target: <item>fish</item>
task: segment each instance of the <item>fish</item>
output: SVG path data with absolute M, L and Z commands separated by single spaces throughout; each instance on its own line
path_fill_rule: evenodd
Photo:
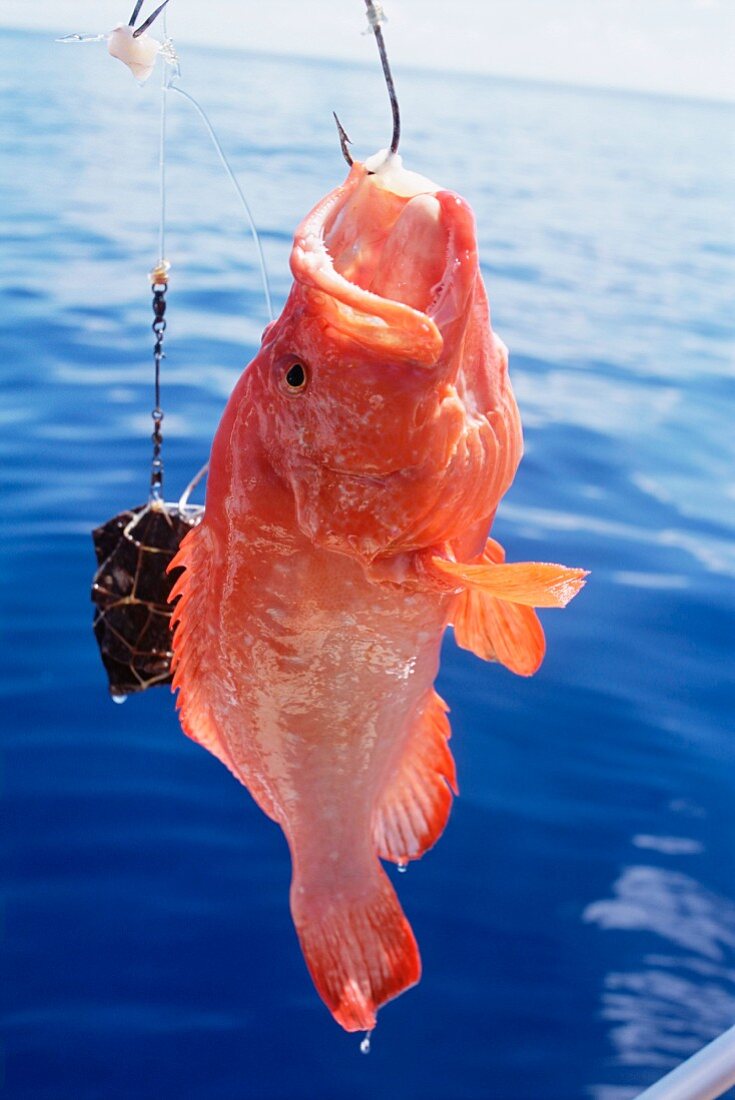
M 173 588 L 173 683 L 183 731 L 225 764 L 285 835 L 293 864 L 289 907 L 313 985 L 338 1023 L 347 1031 L 372 1031 L 380 1007 L 419 981 L 422 966 L 416 941 L 381 859 L 402 865 L 422 857 L 442 836 L 457 789 L 447 705 L 435 690 L 443 634 L 452 624 L 457 645 L 526 677 L 537 671 L 546 647 L 536 607 L 564 607 L 583 585 L 586 571 L 550 563 L 506 562 L 504 549 L 488 535 L 500 500 L 513 481 L 522 454 L 522 429 L 508 373 L 508 350 L 491 329 L 488 301 L 479 266 L 475 217 L 464 198 L 403 167 L 400 155 L 384 151 L 352 166 L 345 181 L 319 201 L 296 230 L 290 260 L 294 282 L 281 315 L 264 330 L 260 349 L 233 389 L 213 441 L 203 522 L 187 535 L 170 569 L 180 570 Z

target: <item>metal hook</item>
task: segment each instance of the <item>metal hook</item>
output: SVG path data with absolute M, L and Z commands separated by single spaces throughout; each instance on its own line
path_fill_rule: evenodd
M 394 83 L 388 60 L 381 24 L 385 17 L 380 6 L 376 7 L 372 0 L 365 0 L 369 24 L 369 30 L 374 33 L 377 41 L 379 53 L 390 101 L 393 120 L 393 131 L 389 151 L 390 155 L 396 154 L 398 148 L 401 132 L 400 112 Z M 333 112 L 339 135 L 341 151 L 347 163 L 351 168 L 354 162 L 347 147 L 351 142 L 336 113 Z
M 128 24 L 130 27 L 134 27 L 139 13 L 142 6 L 144 0 L 137 0 L 136 4 Z
M 333 110 L 333 115 L 338 131 L 341 149 L 343 156 L 349 166 L 352 167 L 354 162 L 349 151 L 347 146 L 352 143 L 350 139 L 343 127 L 336 113 Z
M 377 41 L 381 62 L 389 96 L 393 119 L 393 130 L 390 148 L 390 155 L 396 154 L 399 144 L 401 131 L 400 112 L 395 87 L 388 60 L 381 24 L 382 11 L 376 10 L 373 0 L 365 0 L 370 27 L 374 33 Z
M 151 26 L 158 16 L 168 4 L 169 0 L 163 0 L 163 2 L 146 20 L 142 25 L 133 32 L 133 38 L 138 38 Z

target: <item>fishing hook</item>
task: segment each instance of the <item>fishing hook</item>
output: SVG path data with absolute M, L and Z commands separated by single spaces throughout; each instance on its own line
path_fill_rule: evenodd
M 377 7 L 372 0 L 365 0 L 369 25 L 368 33 L 372 30 L 377 41 L 381 63 L 390 101 L 393 121 L 393 129 L 389 151 L 389 155 L 394 155 L 398 149 L 401 133 L 400 111 L 394 83 L 388 59 L 381 24 L 386 18 L 379 3 Z M 351 142 L 336 113 L 333 112 L 339 135 L 341 150 L 347 164 L 351 167 L 354 163 L 347 147 Z
M 144 0 L 137 0 L 132 14 L 128 24 L 130 27 L 134 27 L 137 20 L 138 15 L 143 4 Z
M 348 149 L 348 145 L 352 143 L 340 121 L 336 113 L 333 110 L 333 115 L 338 131 L 341 149 L 343 156 L 349 166 L 352 167 L 354 161 Z
M 393 79 L 388 60 L 381 24 L 384 17 L 380 4 L 376 10 L 373 0 L 365 0 L 370 27 L 374 33 L 377 41 L 379 53 L 390 101 L 393 120 L 393 129 L 389 153 L 393 156 L 397 151 L 400 139 L 401 127 L 399 107 Z
M 145 21 L 142 25 L 133 32 L 133 38 L 138 38 L 151 26 L 158 16 L 168 4 L 169 0 L 165 0 Z M 136 5 L 136 9 L 134 13 L 137 16 L 138 5 Z

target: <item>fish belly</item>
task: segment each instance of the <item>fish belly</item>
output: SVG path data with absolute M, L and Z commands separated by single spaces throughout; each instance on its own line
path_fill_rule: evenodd
M 318 990 L 337 1020 L 350 1031 L 372 1028 L 378 1006 L 419 980 L 420 964 L 414 937 L 378 858 L 417 858 L 443 828 L 450 800 L 446 762 L 448 729 L 437 728 L 433 682 L 438 668 L 440 643 L 448 612 L 444 597 L 369 583 L 360 562 L 312 546 L 301 538 L 269 541 L 265 532 L 241 540 L 230 533 L 225 554 L 207 520 L 187 541 L 182 553 L 187 570 L 179 591 L 186 604 L 176 631 L 176 678 L 185 730 L 221 759 L 248 788 L 258 803 L 284 830 L 292 856 L 291 909 L 306 961 Z M 433 741 L 442 760 L 434 768 Z

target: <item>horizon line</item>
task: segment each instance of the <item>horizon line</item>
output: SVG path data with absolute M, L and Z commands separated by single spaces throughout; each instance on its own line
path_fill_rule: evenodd
M 586 91 L 595 93 L 625 95 L 668 100 L 683 104 L 735 107 L 735 90 L 731 98 L 690 92 L 678 92 L 670 90 L 590 83 L 585 81 L 561 80 L 555 78 L 475 69 L 455 69 L 410 62 L 404 63 L 392 61 L 392 68 L 422 75 L 433 73 L 463 79 L 482 79 L 512 83 L 538 85 L 563 90 Z M 200 43 L 184 35 L 177 40 L 198 52 L 212 51 L 254 58 L 271 58 L 279 60 L 298 60 L 306 63 L 327 64 L 370 71 L 374 69 L 373 63 L 366 61 L 331 55 L 244 47 L 217 43 Z M 62 29 L 47 32 L 36 27 L 12 26 L 0 23 L 0 34 L 17 34 L 54 41 L 54 35 L 62 33 Z

